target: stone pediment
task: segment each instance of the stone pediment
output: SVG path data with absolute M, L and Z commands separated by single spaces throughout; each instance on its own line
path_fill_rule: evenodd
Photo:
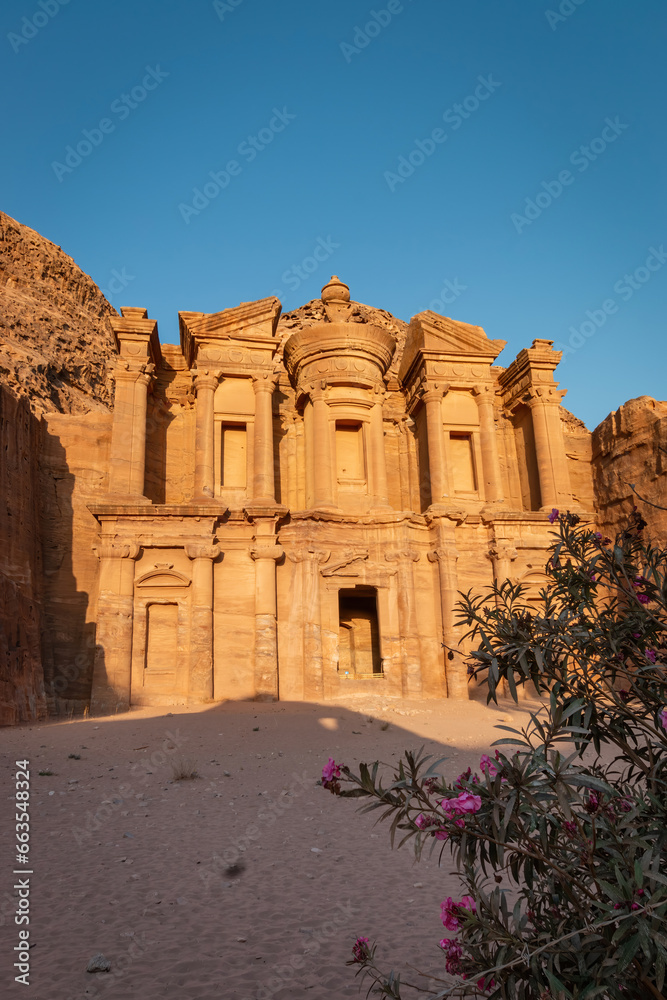
M 427 357 L 441 360 L 464 361 L 492 364 L 505 346 L 507 342 L 500 340 L 490 340 L 481 327 L 463 323 L 427 310 L 414 316 L 409 325 L 399 374 L 399 378 L 404 382 L 417 361 Z
M 242 303 L 236 307 L 212 314 L 188 312 L 179 313 L 181 348 L 189 368 L 193 365 L 199 350 L 202 346 L 232 341 L 241 343 L 245 346 L 266 346 L 268 342 L 277 347 L 276 332 L 282 306 L 280 302 L 275 296 L 254 302 Z

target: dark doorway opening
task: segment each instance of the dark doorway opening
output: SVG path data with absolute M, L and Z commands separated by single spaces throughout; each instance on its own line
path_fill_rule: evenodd
M 339 674 L 353 678 L 381 676 L 383 672 L 380 652 L 379 627 L 377 609 L 377 594 L 374 588 L 356 588 L 352 590 L 339 590 Z

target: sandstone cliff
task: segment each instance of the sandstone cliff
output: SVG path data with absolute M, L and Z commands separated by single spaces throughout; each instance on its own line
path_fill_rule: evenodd
M 16 395 L 26 397 L 33 413 L 53 412 L 82 413 L 109 403 L 113 396 L 105 366 L 113 351 L 112 337 L 106 318 L 117 314 L 91 279 L 61 249 L 32 230 L 0 212 L 0 381 Z
M 98 527 L 85 505 L 104 484 L 112 391 L 107 376 L 107 362 L 114 350 L 107 317 L 116 313 L 96 286 L 61 249 L 28 228 L 0 212 L 0 431 L 2 450 L 0 469 L 0 724 L 28 721 L 44 715 L 47 704 L 54 710 L 85 697 L 86 675 L 91 658 L 90 594 L 98 564 L 92 549 Z
M 649 525 L 648 532 L 655 543 L 667 544 L 667 510 L 661 509 L 667 507 L 667 401 L 657 401 L 646 395 L 627 402 L 613 412 L 592 432 L 592 452 L 594 484 L 600 529 L 612 536 L 625 525 L 629 512 L 636 503 Z M 632 485 L 640 496 L 633 493 Z

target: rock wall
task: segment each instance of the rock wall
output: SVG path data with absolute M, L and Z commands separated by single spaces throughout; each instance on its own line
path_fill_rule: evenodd
M 47 711 L 87 702 L 88 668 L 94 636 L 89 598 L 98 568 L 92 548 L 97 526 L 86 505 L 103 486 L 112 393 L 106 365 L 114 350 L 107 318 L 116 313 L 93 282 L 61 249 L 27 227 L 0 212 L 0 431 L 2 438 L 0 473 L 0 725 L 38 719 Z
M 0 211 L 0 381 L 17 396 L 27 398 L 34 413 L 52 412 L 79 413 L 110 405 L 114 394 L 107 375 L 107 363 L 113 352 L 112 336 L 106 318 L 116 313 L 95 284 L 62 249 Z
M 13 724 L 43 717 L 46 711 L 40 641 L 43 613 L 41 598 L 42 565 L 41 549 L 35 534 L 39 519 L 39 420 L 32 415 L 26 401 L 20 400 L 0 385 L 0 549 L 0 724 Z
M 636 503 L 648 523 L 648 534 L 654 542 L 667 545 L 667 510 L 658 508 L 667 506 L 667 401 L 657 401 L 645 395 L 627 402 L 609 415 L 592 433 L 593 478 L 600 530 L 611 536 L 623 527 L 632 508 Z M 639 496 L 634 494 L 631 486 L 635 487 Z

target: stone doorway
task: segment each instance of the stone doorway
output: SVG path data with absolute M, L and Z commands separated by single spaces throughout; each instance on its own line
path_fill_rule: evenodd
M 340 678 L 366 678 L 379 677 L 383 675 L 379 636 L 379 628 L 377 608 L 377 591 L 373 588 L 366 587 L 339 591 L 339 656 L 338 671 Z

